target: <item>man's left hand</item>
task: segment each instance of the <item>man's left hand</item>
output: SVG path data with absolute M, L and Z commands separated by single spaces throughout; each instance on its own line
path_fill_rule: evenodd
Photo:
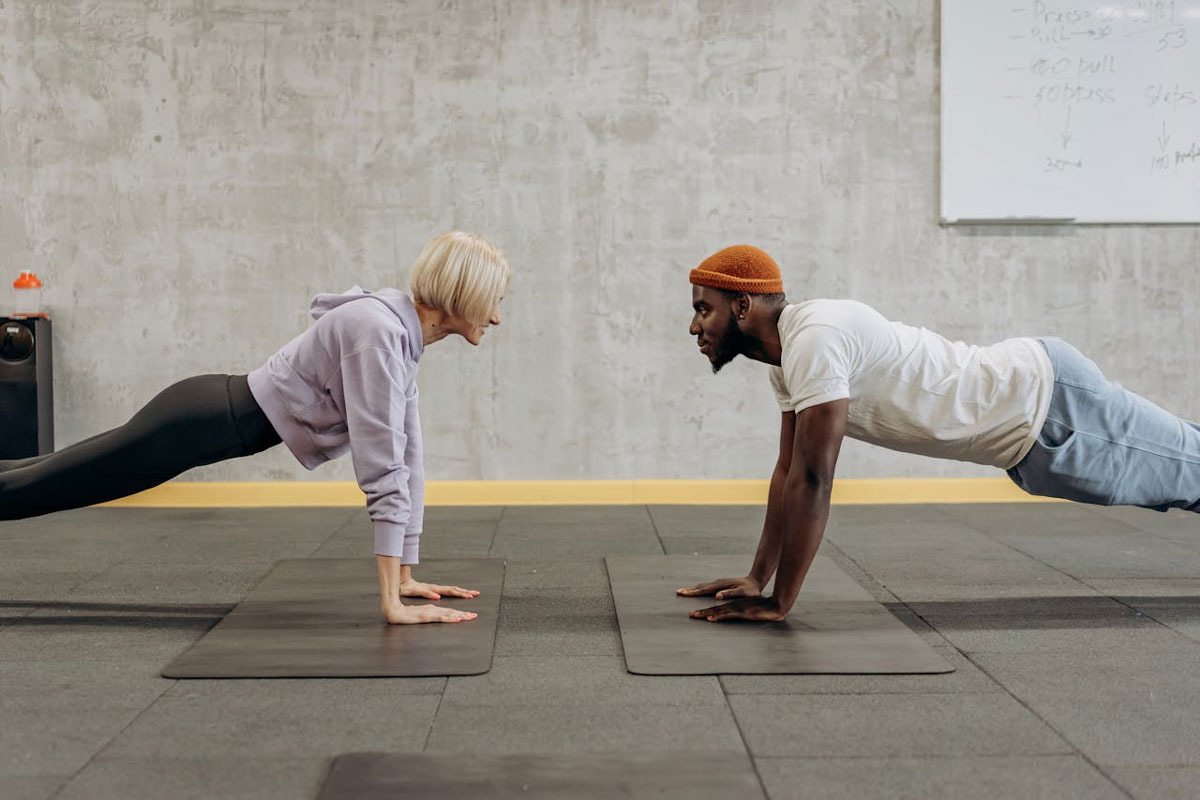
M 690 617 L 714 622 L 735 621 L 780 621 L 786 618 L 786 611 L 781 611 L 773 597 L 740 598 L 731 602 L 690 612 Z

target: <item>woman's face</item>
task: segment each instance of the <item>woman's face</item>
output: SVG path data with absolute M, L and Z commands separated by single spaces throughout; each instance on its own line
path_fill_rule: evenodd
M 492 310 L 488 322 L 482 326 L 466 320 L 460 320 L 461 327 L 455 331 L 473 345 L 478 346 L 481 342 L 487 327 L 500 324 L 501 321 L 499 307 L 504 295 L 502 290 L 501 294 L 497 296 L 492 305 Z

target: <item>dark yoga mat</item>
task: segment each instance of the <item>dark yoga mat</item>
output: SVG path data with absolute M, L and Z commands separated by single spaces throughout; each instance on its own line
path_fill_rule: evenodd
M 231 613 L 162 672 L 165 678 L 389 677 L 472 675 L 490 670 L 504 574 L 504 561 L 492 559 L 436 560 L 422 563 L 416 572 L 419 579 L 477 589 L 482 593 L 475 599 L 442 599 L 439 604 L 475 611 L 480 615 L 472 622 L 388 626 L 380 613 L 376 565 L 373 559 L 297 559 L 280 561 Z M 422 604 L 433 601 L 406 597 L 406 603 Z
M 397 798 L 437 798 L 441 800 L 507 800 L 514 797 L 524 800 L 610 800 L 614 798 L 654 798 L 658 800 L 752 800 L 765 797 L 748 756 L 737 753 L 713 753 L 601 755 L 593 754 L 517 755 L 351 753 L 337 757 L 317 800 L 393 800 Z
M 902 674 L 951 672 L 955 669 L 828 558 L 820 556 L 813 563 L 796 602 L 785 621 L 762 623 L 712 623 L 687 617 L 689 611 L 718 604 L 717 599 L 677 597 L 674 590 L 717 578 L 744 575 L 750 564 L 750 556 L 644 556 L 606 558 L 627 668 L 630 673 L 653 675 L 760 674 Z

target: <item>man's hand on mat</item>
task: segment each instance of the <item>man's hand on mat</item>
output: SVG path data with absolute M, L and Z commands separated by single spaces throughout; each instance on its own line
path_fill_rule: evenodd
M 748 577 L 724 578 L 677 590 L 677 595 L 684 596 L 714 596 L 718 599 L 729 599 L 741 597 L 758 597 L 761 593 L 761 586 L 755 579 Z
M 450 597 L 469 598 L 477 597 L 480 593 L 478 590 L 466 589 L 456 586 L 440 585 L 413 580 L 401 581 L 399 594 L 403 597 L 422 597 L 435 600 L 440 599 L 444 596 Z
M 388 624 L 454 623 L 473 620 L 477 617 L 477 613 L 442 607 L 430 604 L 418 605 L 404 605 L 398 603 L 384 606 L 382 610 Z
M 747 597 L 726 604 L 692 611 L 689 615 L 693 618 L 702 619 L 712 622 L 735 621 L 778 621 L 786 618 L 786 611 L 781 611 L 773 597 Z

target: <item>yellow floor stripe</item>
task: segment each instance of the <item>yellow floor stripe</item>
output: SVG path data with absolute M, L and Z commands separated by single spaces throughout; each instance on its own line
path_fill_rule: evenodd
M 430 506 L 515 505 L 612 505 L 645 504 L 748 505 L 765 504 L 767 495 L 767 480 L 564 480 L 560 481 L 430 481 L 425 502 Z M 124 507 L 254 507 L 355 506 L 363 504 L 365 498 L 354 482 L 170 482 L 159 487 L 104 505 Z M 842 505 L 938 503 L 1025 502 L 1048 502 L 1044 499 L 1026 494 L 1006 478 L 906 479 L 842 479 L 835 482 L 832 503 Z

